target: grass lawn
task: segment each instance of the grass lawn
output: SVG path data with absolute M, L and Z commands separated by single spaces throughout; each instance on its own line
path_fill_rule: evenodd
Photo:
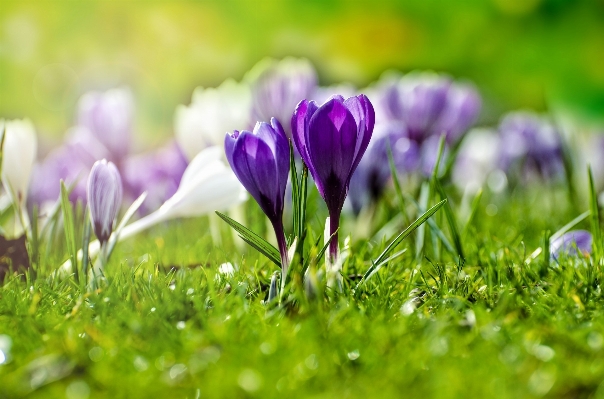
M 236 246 L 227 225 L 221 222 L 222 243 L 214 248 L 210 234 L 210 221 L 207 217 L 169 222 L 119 244 L 106 269 L 106 284 L 91 293 L 72 277 L 60 280 L 49 277 L 51 270 L 67 258 L 62 234 L 44 249 L 38 276 L 9 277 L 0 290 L 0 398 L 229 398 L 260 397 L 367 398 L 433 397 L 444 398 L 604 397 L 604 300 L 601 288 L 602 270 L 593 257 L 563 257 L 556 261 L 540 254 L 527 263 L 534 250 L 543 246 L 544 231 L 554 232 L 586 209 L 587 205 L 570 206 L 563 188 L 538 186 L 497 196 L 485 193 L 469 226 L 459 217 L 465 262 L 460 263 L 425 223 L 425 245 L 418 245 L 419 229 L 396 249 L 408 249 L 357 290 L 356 275 L 365 271 L 388 242 L 377 238 L 353 240 L 344 267 L 344 289 L 308 300 L 295 289 L 282 305 L 265 304 L 270 278 L 276 267 L 256 251 Z M 396 215 L 395 200 L 385 199 L 371 218 L 371 235 Z M 247 224 L 258 231 L 267 231 L 264 219 L 252 199 L 248 201 Z M 311 205 L 308 219 L 315 236 L 322 230 L 325 209 Z M 345 214 L 340 243 L 355 229 L 353 217 Z M 450 237 L 444 213 L 440 210 L 432 219 Z M 218 273 L 220 263 L 231 262 L 237 269 L 232 276 Z M 462 212 L 459 198 L 451 201 L 456 216 Z M 577 227 L 589 229 L 589 217 Z

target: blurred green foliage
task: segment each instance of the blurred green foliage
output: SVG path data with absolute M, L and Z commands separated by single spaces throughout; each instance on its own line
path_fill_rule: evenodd
M 153 142 L 171 135 L 174 107 L 180 103 L 188 103 L 194 86 L 215 86 L 228 77 L 240 79 L 247 70 L 263 57 L 304 56 L 312 60 L 318 68 L 322 85 L 350 81 L 362 87 L 377 79 L 384 70 L 432 69 L 475 81 L 486 98 L 483 122 L 493 122 L 506 110 L 524 107 L 540 110 L 563 107 L 591 122 L 604 116 L 604 4 L 601 0 L 467 0 L 463 1 L 415 0 L 350 1 L 346 0 L 274 1 L 27 1 L 3 0 L 0 5 L 0 115 L 4 117 L 31 117 L 43 136 L 60 137 L 73 122 L 76 100 L 86 90 L 128 85 L 133 88 L 137 101 L 137 135 Z

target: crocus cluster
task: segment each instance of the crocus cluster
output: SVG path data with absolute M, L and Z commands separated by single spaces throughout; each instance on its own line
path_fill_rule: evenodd
M 333 264 L 338 256 L 338 243 L 337 234 L 340 216 L 348 191 L 351 178 L 370 142 L 375 122 L 375 113 L 371 103 L 364 94 L 346 99 L 336 95 L 320 106 L 313 101 L 303 100 L 297 106 L 291 119 L 292 136 L 296 147 L 302 159 L 307 166 L 320 194 L 326 203 L 330 219 L 329 230 L 333 238 L 330 245 L 330 259 Z M 287 251 L 282 219 L 285 190 L 289 173 L 289 149 L 286 135 L 279 122 L 273 118 L 270 125 L 259 121 L 253 132 L 245 131 L 227 134 L 225 140 L 225 151 L 230 164 L 238 178 L 258 203 L 273 225 L 281 254 L 283 272 L 286 273 L 288 264 Z
M 64 180 L 67 186 L 72 188 L 70 199 L 74 201 L 87 201 L 86 177 L 97 160 L 106 159 L 114 164 L 123 177 L 124 195 L 128 200 L 133 200 L 144 191 L 148 191 L 149 197 L 143 208 L 146 212 L 157 208 L 174 193 L 187 164 L 186 160 L 180 149 L 172 144 L 144 155 L 132 154 L 132 130 L 134 114 L 134 100 L 131 91 L 126 88 L 117 88 L 102 92 L 90 92 L 83 95 L 79 101 L 75 126 L 68 130 L 64 144 L 48 153 L 45 159 L 34 167 L 31 185 L 30 201 L 43 208 L 48 204 L 53 204 L 59 196 L 59 181 Z
M 592 251 L 592 237 L 591 233 L 585 230 L 574 230 L 566 233 L 557 238 L 550 243 L 550 257 L 556 260 L 561 256 L 577 256 L 580 254 L 583 256 L 589 256 Z
M 531 111 L 515 111 L 504 115 L 496 129 L 483 128 L 471 131 L 461 144 L 453 172 L 453 181 L 462 190 L 476 191 L 486 183 L 492 191 L 499 192 L 509 183 L 516 184 L 527 184 L 538 180 L 548 182 L 561 179 L 564 175 L 563 143 L 559 129 L 545 117 Z M 596 152 L 600 154 L 602 148 L 596 147 Z

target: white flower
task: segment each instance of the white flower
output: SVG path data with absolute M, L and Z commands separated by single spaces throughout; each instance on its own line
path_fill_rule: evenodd
M 36 156 L 37 148 L 37 139 L 34 127 L 31 121 L 27 119 L 22 120 L 4 121 L 0 119 L 0 132 L 4 131 L 4 139 L 2 163 L 2 181 L 14 204 L 19 208 L 23 207 L 27 198 L 30 177 Z
M 218 88 L 205 88 L 199 87 L 194 91 L 192 101 L 190 106 L 181 105 L 177 107 L 175 115 L 175 130 L 176 140 L 189 160 L 193 159 L 204 148 L 215 145 L 223 148 L 225 134 L 236 129 L 247 129 L 250 122 L 252 103 L 251 93 L 248 84 L 238 83 L 231 79 L 227 79 Z

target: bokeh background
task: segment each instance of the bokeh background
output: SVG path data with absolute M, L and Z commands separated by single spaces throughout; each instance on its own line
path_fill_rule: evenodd
M 604 1 L 574 0 L 407 0 L 353 1 L 349 0 L 263 1 L 29 1 L 1 0 L 0 5 L 0 116 L 7 118 L 30 117 L 44 141 L 58 140 L 74 122 L 76 101 L 85 91 L 126 85 L 132 87 L 136 100 L 136 137 L 140 147 L 152 145 L 172 135 L 174 110 L 178 104 L 188 104 L 195 86 L 216 86 L 229 76 L 239 80 L 256 62 L 267 56 L 280 58 L 289 55 L 307 57 L 316 65 L 322 85 L 346 82 L 362 87 L 377 79 L 385 70 L 394 69 L 405 72 L 417 69 L 429 69 L 472 80 L 478 85 L 485 100 L 481 123 L 494 123 L 504 111 L 521 108 L 562 111 L 587 124 L 599 124 L 604 118 Z

